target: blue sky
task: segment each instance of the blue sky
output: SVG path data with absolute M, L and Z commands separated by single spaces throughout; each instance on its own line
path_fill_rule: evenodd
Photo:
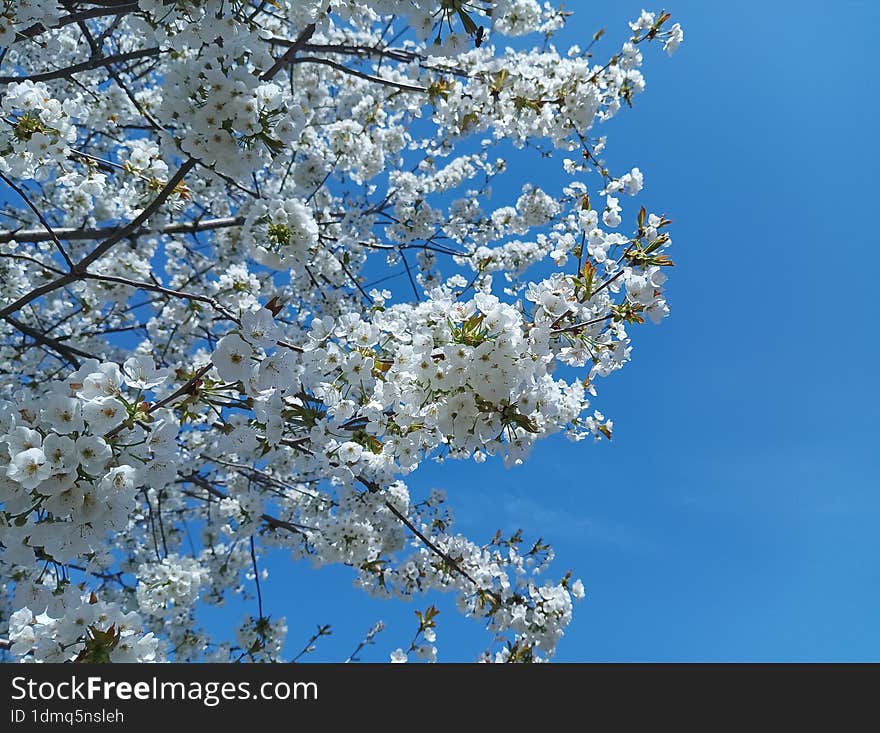
M 556 570 L 572 569 L 589 590 L 559 651 L 558 660 L 880 660 L 880 499 L 877 494 L 878 450 L 877 340 L 874 253 L 880 245 L 875 224 L 878 115 L 871 30 L 878 27 L 880 9 L 874 2 L 741 2 L 729 4 L 674 0 L 668 8 L 685 27 L 686 42 L 671 60 L 654 48 L 646 51 L 647 92 L 607 128 L 613 170 L 638 165 L 646 174 L 645 204 L 672 217 L 676 266 L 668 284 L 672 316 L 659 327 L 645 325 L 635 332 L 632 364 L 601 383 L 596 405 L 615 421 L 614 441 L 597 445 L 546 440 L 523 468 L 505 470 L 499 463 L 428 466 L 409 481 L 416 496 L 436 486 L 447 489 L 462 531 L 477 539 L 522 526 L 530 537 L 542 536 L 557 548 Z M 330 623 L 334 630 L 311 659 L 343 660 L 374 620 L 384 619 L 389 627 L 362 658 L 385 661 L 393 648 L 406 645 L 416 626 L 413 612 L 436 598 L 408 605 L 371 599 L 351 586 L 352 572 L 342 567 L 315 571 L 274 558 L 263 591 L 267 612 L 288 617 L 291 653 L 299 649 L 317 623 Z M 608 56 L 642 6 L 618 1 L 579 3 L 563 39 L 585 45 L 599 26 L 609 31 L 597 54 Z M 460 618 L 447 602 L 440 605 L 438 640 L 441 661 L 473 660 L 488 638 L 477 622 Z

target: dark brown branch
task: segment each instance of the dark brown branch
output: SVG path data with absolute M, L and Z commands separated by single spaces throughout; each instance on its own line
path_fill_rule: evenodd
M 86 279 L 123 285 L 142 290 L 160 293 L 172 297 L 200 302 L 207 304 L 229 319 L 237 322 L 237 319 L 234 314 L 218 302 L 215 298 L 205 295 L 190 293 L 165 287 L 156 283 L 137 281 L 122 277 L 109 275 L 103 275 L 87 272 L 82 276 Z
M 162 234 L 192 234 L 217 229 L 239 226 L 244 223 L 244 217 L 222 217 L 224 218 L 207 219 L 189 223 L 177 223 L 166 226 L 158 231 Z M 103 228 L 54 228 L 57 237 L 62 240 L 88 240 L 103 239 L 112 235 L 119 231 L 120 227 L 107 227 Z M 20 229 L 18 230 L 0 230 L 0 243 L 4 243 L 14 240 L 18 242 L 37 242 L 52 239 L 44 229 Z M 140 229 L 125 236 L 131 238 L 156 233 L 146 229 Z
M 31 210 L 35 215 L 43 226 L 52 241 L 53 241 L 69 268 L 73 268 L 73 263 L 57 235 L 40 210 L 34 204 L 30 199 L 26 192 L 3 174 L 0 172 L 0 177 L 9 187 L 13 189 Z
M 21 76 L 0 76 L 0 83 L 20 82 L 25 80 L 38 81 L 45 81 L 67 77 L 73 74 L 93 70 L 114 64 L 159 55 L 162 51 L 157 47 L 145 49 L 141 49 L 120 54 L 96 58 L 77 64 L 51 71 Z
M 204 376 L 214 365 L 210 362 L 202 367 L 185 383 L 175 391 L 161 400 L 153 404 L 146 410 L 147 414 L 151 414 L 157 410 L 170 404 L 182 396 L 188 394 L 193 391 Z M 128 420 L 118 425 L 106 433 L 103 437 L 108 441 L 115 437 L 124 429 L 128 426 Z
M 418 529 L 410 520 L 388 501 L 383 503 L 425 546 L 442 559 L 455 571 L 471 582 L 475 586 L 479 588 L 477 581 L 465 570 L 461 566 L 458 562 L 442 550 Z
M 18 37 L 28 39 L 33 38 L 49 30 L 53 30 L 71 24 L 94 18 L 117 15 L 126 15 L 130 13 L 139 11 L 138 3 L 123 3 L 110 8 L 102 7 L 93 8 L 68 15 L 61 18 L 48 28 L 41 23 L 37 23 L 18 33 Z
M 79 274 L 83 274 L 89 265 L 101 257 L 117 243 L 135 233 L 165 202 L 174 192 L 185 177 L 197 163 L 195 159 L 189 158 L 181 166 L 174 175 L 167 182 L 150 204 L 146 207 L 127 225 L 118 230 L 95 248 L 92 252 L 77 263 L 73 270 Z
M 301 47 L 307 43 L 314 33 L 316 29 L 315 23 L 311 23 L 304 28 L 297 38 L 283 55 L 261 76 L 261 80 L 266 81 L 271 80 L 283 67 L 291 62 Z
M 116 7 L 123 6 L 128 4 L 128 0 L 79 0 L 82 4 L 109 7 Z
M 444 74 L 448 74 L 464 78 L 472 78 L 468 71 L 459 67 L 442 65 L 434 65 L 426 63 L 429 57 L 410 50 L 396 47 L 377 47 L 346 44 L 317 44 L 307 43 L 302 47 L 302 51 L 354 56 L 360 58 L 372 58 L 377 57 L 381 60 L 389 59 L 403 63 L 418 62 L 419 68 Z M 290 44 L 289 40 L 273 37 L 269 41 L 274 44 L 285 46 Z
M 439 557 L 453 570 L 469 581 L 478 589 L 492 596 L 500 606 L 503 602 L 499 595 L 490 589 L 483 589 L 470 573 L 463 568 L 460 563 L 440 548 L 429 538 L 416 527 L 414 523 L 410 520 L 391 503 L 385 499 L 384 506 L 405 526 L 432 552 Z M 375 483 L 362 476 L 356 476 L 357 480 L 371 492 L 379 491 L 380 487 Z
M 305 57 L 298 57 L 291 60 L 290 64 L 308 63 L 312 63 L 331 67 L 345 74 L 364 79 L 371 82 L 395 88 L 404 91 L 420 93 L 424 93 L 428 91 L 426 87 L 407 84 L 382 77 L 372 75 L 346 66 L 337 62 L 327 59 L 316 57 L 307 56 Z
M 33 290 L 18 299 L 9 305 L 0 310 L 0 318 L 5 318 L 9 315 L 16 312 L 22 307 L 44 295 L 66 286 L 76 281 L 78 277 L 72 273 L 68 273 Z
M 281 528 L 296 534 L 304 534 L 303 530 L 319 531 L 307 526 L 287 521 L 264 513 L 259 518 L 266 523 L 270 529 Z M 206 478 L 196 473 L 193 473 L 186 476 L 182 476 L 177 482 L 192 483 L 207 491 L 212 496 L 218 499 L 226 499 L 228 496 L 218 489 Z
M 410 62 L 414 60 L 421 60 L 425 57 L 415 52 L 404 49 L 388 47 L 384 48 L 344 44 L 317 44 L 307 43 L 301 49 L 305 51 L 320 53 L 330 53 L 363 57 L 370 57 L 377 56 L 403 62 Z M 272 42 L 284 45 L 284 40 L 272 38 Z
M 568 326 L 551 330 L 551 334 L 555 335 L 557 334 L 576 331 L 586 327 L 600 323 L 613 317 L 613 314 L 610 314 L 581 322 Z
M 80 360 L 76 357 L 93 358 L 97 358 L 96 356 L 87 352 L 72 346 L 67 345 L 20 321 L 11 316 L 4 316 L 4 320 L 19 331 L 55 351 L 73 364 L 75 368 L 80 368 Z

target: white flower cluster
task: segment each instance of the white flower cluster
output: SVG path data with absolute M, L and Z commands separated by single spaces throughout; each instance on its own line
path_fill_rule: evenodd
M 553 557 L 552 550 L 539 542 L 524 550 L 520 533 L 504 539 L 499 532 L 487 545 L 481 547 L 461 536 L 431 529 L 439 505 L 436 501 L 426 504 L 421 530 L 431 535 L 432 542 L 443 550 L 443 558 L 421 546 L 395 566 L 362 572 L 359 582 L 372 593 L 382 596 L 405 597 L 431 589 L 455 591 L 460 611 L 468 615 L 487 619 L 489 627 L 502 636 L 510 635 L 511 643 L 492 657 L 492 661 L 541 661 L 551 658 L 572 617 L 572 603 L 585 597 L 583 583 L 567 576 L 559 582 L 537 582 Z M 408 661 L 399 654 L 391 661 Z M 450 568 L 449 558 L 455 558 L 455 568 Z
M 301 199 L 292 198 L 282 201 L 270 201 L 253 207 L 245 227 L 245 234 L 253 238 L 253 258 L 269 267 L 280 270 L 302 270 L 305 265 L 316 262 L 320 257 L 318 250 L 319 240 L 319 229 L 313 213 Z
M 170 92 L 164 96 L 161 114 L 170 124 L 184 126 L 185 133 L 180 146 L 185 152 L 228 176 L 239 179 L 248 177 L 298 137 L 303 124 L 303 114 L 286 110 L 281 88 L 275 83 L 262 83 L 242 66 L 227 73 L 200 60 L 191 64 L 178 64 L 165 80 Z
M 78 114 L 79 105 L 69 100 L 63 102 L 54 97 L 44 83 L 27 80 L 20 83 L 13 82 L 7 86 L 0 102 L 4 115 L 3 126 L 0 130 L 0 172 L 21 179 L 46 178 L 53 167 L 63 163 L 78 132 L 72 121 Z
M 160 648 L 159 639 L 151 632 L 143 632 L 144 620 L 135 612 L 125 612 L 118 603 L 100 601 L 94 594 L 81 595 L 78 590 L 69 585 L 62 593 L 51 593 L 49 586 L 43 585 L 41 593 L 26 606 L 12 613 L 9 628 L 12 654 L 20 655 L 24 661 L 58 663 L 74 661 L 95 663 L 108 662 L 118 663 L 159 661 Z
M 171 554 L 166 556 L 159 562 L 143 563 L 137 570 L 138 585 L 136 593 L 139 606 L 144 612 L 155 615 L 170 615 L 190 608 L 198 598 L 201 587 L 208 579 L 208 575 L 196 559 Z
M 112 561 L 106 549 L 107 534 L 127 531 L 136 506 L 135 492 L 144 482 L 158 489 L 175 477 L 177 422 L 170 411 L 155 410 L 150 415 L 143 401 L 143 390 L 159 386 L 166 378 L 146 356 L 128 358 L 121 369 L 115 364 L 90 360 L 65 380 L 52 384 L 39 400 L 27 399 L 7 404 L 4 415 L 9 422 L 5 434 L 0 437 L 5 456 L 1 457 L 0 496 L 4 509 L 0 538 L 5 550 L 0 554 L 0 565 L 9 575 L 32 568 L 35 561 L 55 563 L 93 563 L 96 569 Z M 150 433 L 140 426 L 126 428 L 133 420 L 150 421 Z M 124 427 L 125 442 L 116 440 L 114 430 Z

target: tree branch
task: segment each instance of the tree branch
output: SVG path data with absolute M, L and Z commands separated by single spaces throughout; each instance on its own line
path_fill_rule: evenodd
M 54 30 L 70 24 L 94 18 L 116 15 L 126 15 L 140 10 L 137 2 L 132 3 L 122 3 L 110 8 L 100 7 L 93 8 L 68 15 L 61 18 L 51 26 L 47 27 L 41 23 L 37 23 L 24 30 L 20 31 L 17 35 L 23 38 L 29 39 L 40 35 L 48 30 Z
M 184 292 L 153 283 L 131 280 L 127 278 L 109 275 L 103 275 L 87 272 L 83 274 L 84 279 L 121 284 L 138 289 L 160 293 L 172 297 L 206 303 L 230 320 L 238 322 L 236 316 L 211 296 Z
M 32 211 L 43 226 L 51 239 L 55 244 L 63 258 L 69 268 L 73 268 L 73 262 L 64 248 L 59 238 L 42 213 L 33 203 L 25 191 L 8 178 L 1 172 L 0 177 L 9 187 L 13 189 Z
M 293 60 L 296 54 L 301 48 L 312 36 L 316 29 L 315 23 L 311 23 L 304 28 L 297 38 L 283 55 L 260 77 L 262 81 L 267 81 L 272 79 L 282 68 Z
M 75 265 L 68 274 L 35 289 L 19 298 L 11 304 L 0 310 L 0 318 L 4 318 L 36 299 L 83 278 L 89 265 L 102 256 L 121 240 L 137 232 L 146 221 L 164 204 L 187 174 L 196 164 L 196 160 L 189 157 L 150 203 L 128 224 L 118 229 Z
M 111 56 L 107 56 L 96 58 L 74 65 L 52 71 L 20 76 L 0 76 L 0 83 L 20 82 L 25 80 L 38 81 L 45 81 L 68 77 L 73 74 L 105 67 L 114 63 L 134 60 L 159 55 L 162 51 L 157 47 L 145 49 L 141 49 Z
M 150 405 L 146 412 L 150 415 L 157 410 L 166 406 L 178 399 L 180 397 L 191 392 L 202 378 L 213 366 L 213 362 L 209 362 L 205 366 L 201 367 L 191 378 L 174 392 L 161 400 Z M 129 425 L 127 421 L 118 425 L 109 431 L 104 436 L 105 440 L 110 440 L 115 437 L 124 429 Z
M 50 348 L 67 359 L 78 369 L 80 366 L 79 356 L 86 358 L 97 358 L 96 356 L 87 352 L 72 346 L 67 345 L 18 320 L 11 316 L 4 316 L 4 320 L 19 331 L 31 337 L 36 341 Z
M 224 217 L 219 218 L 200 220 L 190 223 L 177 223 L 165 226 L 158 232 L 162 234 L 193 234 L 210 230 L 240 226 L 244 223 L 244 217 Z M 121 227 L 106 227 L 104 228 L 55 228 L 54 233 L 60 240 L 88 240 L 103 239 L 111 236 L 119 231 Z M 20 229 L 16 230 L 0 230 L 0 243 L 5 243 L 10 241 L 25 242 L 36 242 L 50 240 L 51 236 L 44 229 Z M 152 230 L 140 229 L 125 236 L 131 238 L 155 233 Z
M 309 63 L 313 63 L 331 67 L 345 74 L 357 77 L 375 83 L 396 88 L 400 90 L 419 93 L 425 93 L 429 90 L 426 87 L 408 84 L 373 75 L 353 69 L 332 60 L 316 57 L 306 56 L 308 57 L 298 57 L 291 60 L 290 64 Z
M 188 158 L 168 181 L 149 205 L 127 225 L 118 230 L 95 248 L 92 252 L 77 263 L 73 269 L 77 274 L 84 274 L 88 266 L 103 255 L 116 244 L 134 233 L 161 207 L 196 164 L 196 159 Z

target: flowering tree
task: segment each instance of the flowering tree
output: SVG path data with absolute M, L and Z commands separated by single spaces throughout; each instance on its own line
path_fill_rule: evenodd
M 412 494 L 405 480 L 425 459 L 523 462 L 535 441 L 561 431 L 572 440 L 610 438 L 611 422 L 589 407 L 596 379 L 621 368 L 630 356 L 630 326 L 667 315 L 663 291 L 670 241 L 665 216 L 634 208 L 625 225 L 621 200 L 643 188 L 641 171 L 611 172 L 602 160 L 606 140 L 593 132 L 644 89 L 641 47 L 658 40 L 670 54 L 683 39 L 668 13 L 641 12 L 620 51 L 596 61 L 595 42 L 560 53 L 552 43 L 569 13 L 529 0 L 195 0 L 0 0 L 0 176 L 4 189 L 0 241 L 0 561 L 2 644 L 13 658 L 42 661 L 279 660 L 286 622 L 262 607 L 260 558 L 274 548 L 315 564 L 344 563 L 368 593 L 402 598 L 438 589 L 456 594 L 461 612 L 482 620 L 492 632 L 486 660 L 534 661 L 551 657 L 584 587 L 574 579 L 542 580 L 552 549 L 516 536 L 472 540 L 455 533 L 443 493 Z M 253 610 L 227 638 L 210 638 L 195 620 L 197 603 L 218 604 L 239 593 Z M 536 157 L 535 174 L 514 200 L 490 204 L 490 191 L 510 152 Z M 435 659 L 435 608 L 421 613 L 414 643 L 391 656 Z M 569 184 L 551 193 L 534 184 L 559 159 Z

